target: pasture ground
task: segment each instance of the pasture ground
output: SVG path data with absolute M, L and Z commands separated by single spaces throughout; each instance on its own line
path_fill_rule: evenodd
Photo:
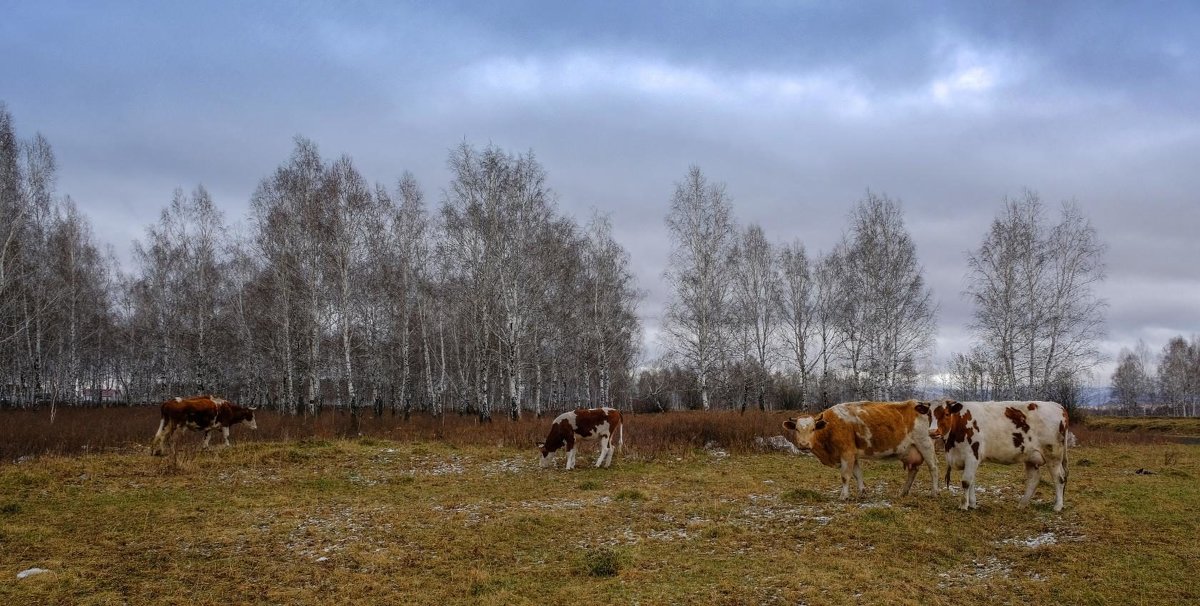
M 33 604 L 871 604 L 1024 604 L 1197 603 L 1200 593 L 1195 577 L 1200 559 L 1200 445 L 1107 442 L 1081 433 L 1081 445 L 1073 450 L 1065 511 L 1051 512 L 1052 488 L 1044 481 L 1031 509 L 1016 508 L 1023 470 L 988 464 L 980 470 L 979 511 L 960 512 L 958 491 L 930 498 L 924 470 L 909 497 L 897 496 L 903 473 L 896 461 L 866 463 L 867 496 L 838 502 L 838 474 L 811 457 L 718 446 L 644 450 L 629 436 L 610 470 L 590 469 L 597 446 L 585 442 L 578 470 L 540 470 L 532 448 L 371 438 L 249 442 L 210 452 L 196 452 L 197 435 L 185 436 L 178 457 L 150 458 L 143 443 L 85 456 L 44 455 L 0 466 L 0 604 Z M 18 581 L 15 573 L 34 566 L 52 571 Z

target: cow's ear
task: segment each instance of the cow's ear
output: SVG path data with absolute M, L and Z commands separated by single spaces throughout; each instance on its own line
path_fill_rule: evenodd
M 796 419 L 789 419 L 783 423 L 783 427 L 789 430 L 795 431 L 797 427 L 796 423 Z
M 923 415 L 928 414 L 930 410 L 929 406 L 922 402 L 916 405 L 915 408 L 916 412 Z
M 826 421 L 823 419 L 819 419 L 815 422 L 814 427 L 814 429 L 819 430 L 823 428 L 827 425 Z
M 952 400 L 947 400 L 947 408 L 951 414 L 955 414 L 959 413 L 963 408 L 962 404 L 956 401 Z

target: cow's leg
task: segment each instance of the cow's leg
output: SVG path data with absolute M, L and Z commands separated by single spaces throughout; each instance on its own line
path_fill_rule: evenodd
M 567 460 L 565 470 L 573 470 L 575 463 L 575 459 L 576 453 L 574 444 L 569 445 Z
M 607 443 L 608 447 L 604 461 L 603 466 L 606 468 L 610 467 L 611 465 L 613 455 L 616 449 L 613 438 L 610 434 Z
M 977 507 L 975 491 L 976 486 L 976 472 L 979 465 L 979 460 L 968 454 L 963 468 L 962 485 L 964 492 L 964 501 L 960 509 L 966 510 Z
M 163 455 L 163 443 L 167 434 L 167 421 L 165 418 L 160 420 L 160 425 L 152 441 L 151 454 L 154 456 Z
M 168 444 L 173 453 L 176 447 L 178 439 L 175 435 L 179 427 L 177 423 L 171 420 L 167 421 L 166 432 L 163 438 L 164 449 Z
M 861 460 L 856 458 L 854 465 L 854 475 L 857 487 L 858 495 L 859 499 L 863 497 L 865 490 L 865 486 L 862 475 Z
M 938 474 L 936 453 L 932 441 L 922 443 L 918 443 L 917 447 L 924 460 L 925 465 L 929 470 L 931 478 L 931 496 L 936 497 L 939 489 L 938 478 Z M 910 476 L 910 483 L 912 481 Z M 915 474 L 915 468 L 913 473 Z
M 601 467 L 605 461 L 609 445 L 610 438 L 606 435 L 599 436 L 600 454 L 594 466 L 597 468 Z
M 1026 461 L 1025 465 L 1026 471 L 1026 480 L 1024 493 L 1018 504 L 1022 507 L 1027 506 L 1035 492 L 1040 479 L 1040 466 L 1035 463 Z
M 224 439 L 224 443 L 226 447 L 232 446 L 229 439 L 230 431 L 229 426 L 223 426 L 222 429 Z
M 1065 487 L 1068 478 L 1067 461 L 1065 456 L 1051 465 L 1051 471 L 1055 484 L 1055 498 L 1054 511 L 1057 512 L 1061 511 L 1064 505 L 1064 497 Z
M 855 462 L 853 458 L 843 458 L 840 463 L 841 477 L 841 486 L 840 497 L 843 501 L 849 498 L 849 486 L 853 473 Z
M 210 445 L 210 441 L 211 435 L 212 430 L 206 429 L 204 432 L 204 439 L 202 443 L 202 449 L 208 449 Z
M 907 496 L 918 472 L 920 465 L 907 462 L 905 462 L 904 467 L 907 472 L 907 477 L 900 496 Z

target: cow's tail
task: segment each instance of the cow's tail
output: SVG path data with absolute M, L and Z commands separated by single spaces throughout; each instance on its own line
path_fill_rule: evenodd
M 623 420 L 618 427 L 618 441 L 617 448 L 618 452 L 623 452 L 623 431 L 624 425 Z
M 1068 474 L 1068 454 L 1070 449 L 1071 435 L 1069 428 L 1063 438 L 1063 441 L 1061 445 L 1062 451 L 1062 457 L 1060 462 L 1061 470 L 1064 480 L 1064 484 Z

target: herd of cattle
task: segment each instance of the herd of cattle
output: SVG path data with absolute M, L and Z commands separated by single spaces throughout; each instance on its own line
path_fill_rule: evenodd
M 1041 467 L 1048 467 L 1055 485 L 1055 511 L 1061 511 L 1067 478 L 1068 414 L 1060 403 L 1041 401 L 965 402 L 942 400 L 927 402 L 912 400 L 904 402 L 858 402 L 837 404 L 815 415 L 795 417 L 783 422 L 786 437 L 800 450 L 812 453 L 822 464 L 841 469 L 841 498 L 847 499 L 852 477 L 861 496 L 864 490 L 861 459 L 899 458 L 908 474 L 901 493 L 907 495 L 921 466 L 928 468 L 934 497 L 940 485 L 934 440 L 943 440 L 946 460 L 945 484 L 949 486 L 951 469 L 962 470 L 963 509 L 977 508 L 975 478 L 979 463 L 986 461 L 1008 464 L 1023 463 L 1026 469 L 1026 486 L 1020 505 L 1027 505 L 1038 486 Z M 552 465 L 556 451 L 567 449 L 566 469 L 574 469 L 577 439 L 597 439 L 601 449 L 595 467 L 610 467 L 613 454 L 623 443 L 623 423 L 620 411 L 608 407 L 567 411 L 554 419 L 546 440 L 538 444 L 543 468 Z M 161 422 L 152 443 L 151 454 L 162 455 L 170 437 L 180 426 L 204 432 L 206 448 L 212 433 L 221 430 L 228 446 L 230 426 L 244 422 L 255 430 L 254 408 L 247 408 L 210 395 L 188 398 L 175 398 L 161 405 Z

